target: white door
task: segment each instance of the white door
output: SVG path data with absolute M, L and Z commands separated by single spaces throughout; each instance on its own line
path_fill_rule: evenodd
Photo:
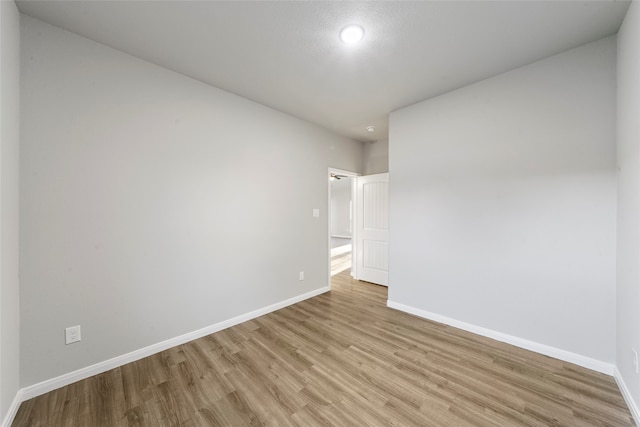
M 355 228 L 356 240 L 355 245 L 356 279 L 387 286 L 388 282 L 388 189 L 389 173 L 380 174 L 358 177 L 356 179 L 355 210 Z

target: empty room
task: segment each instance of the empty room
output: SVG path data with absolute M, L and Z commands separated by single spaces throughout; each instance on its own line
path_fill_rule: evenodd
M 0 427 L 86 426 L 640 426 L 640 15 L 638 1 L 74 1 L 0 0 Z

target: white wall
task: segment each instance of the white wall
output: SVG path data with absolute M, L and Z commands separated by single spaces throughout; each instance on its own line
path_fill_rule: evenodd
M 389 171 L 389 139 L 384 139 L 373 142 L 364 144 L 364 175 L 368 175 L 381 173 L 385 173 Z
M 351 216 L 350 212 L 351 192 L 352 191 L 350 178 L 344 178 L 339 180 L 331 181 L 331 236 L 344 237 L 351 237 Z
M 18 211 L 19 201 L 18 193 L 20 88 L 20 15 L 13 1 L 0 1 L 0 180 L 0 423 L 10 416 L 9 411 L 17 409 L 11 405 L 19 388 L 19 342 L 20 338 L 19 287 L 18 275 L 19 263 L 18 259 L 19 249 L 18 235 L 19 219 Z
M 632 348 L 640 352 L 640 120 L 640 5 L 634 1 L 630 6 L 618 36 L 618 73 L 617 134 L 618 190 L 617 299 L 617 349 L 616 353 L 617 367 L 635 404 L 636 417 L 640 406 L 640 375 L 636 374 L 633 367 Z
M 326 286 L 327 282 L 327 167 L 361 171 L 362 143 L 339 137 L 306 122 L 153 65 L 25 16 L 23 20 L 22 93 L 21 222 L 22 359 L 21 382 L 24 387 Z M 82 325 L 82 342 L 64 346 L 63 329 L 76 324 Z M 321 218 L 312 218 L 313 208 L 320 208 Z M 305 282 L 298 281 L 298 271 L 305 271 Z
M 615 146 L 615 37 L 610 37 L 391 113 L 390 120 L 390 301 L 455 320 L 610 364 L 615 362 L 615 263 L 616 197 Z

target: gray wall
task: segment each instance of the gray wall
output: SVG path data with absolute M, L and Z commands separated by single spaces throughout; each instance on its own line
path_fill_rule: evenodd
M 352 187 L 352 183 L 350 178 L 343 178 L 343 179 L 332 181 L 330 182 L 331 188 L 331 236 L 351 237 L 351 224 L 350 207 Z
M 390 301 L 608 363 L 615 362 L 615 267 L 616 199 L 615 142 L 615 36 L 598 41 L 392 113 L 390 117 Z
M 384 139 L 373 142 L 364 144 L 364 175 L 370 175 L 380 173 L 385 173 L 389 171 L 389 139 Z
M 640 159 L 640 6 L 634 1 L 630 6 L 624 22 L 618 35 L 618 99 L 617 110 L 618 120 L 617 127 L 618 143 L 617 147 L 618 175 L 618 219 L 617 268 L 617 367 L 628 389 L 636 404 L 636 408 L 640 407 L 640 377 L 634 370 L 631 348 L 640 352 Z
M 20 56 L 20 16 L 13 1 L 0 1 L 0 8 L 0 150 L 0 424 L 6 416 L 19 387 L 19 356 L 20 328 L 18 263 L 19 243 L 18 236 L 19 220 L 18 209 L 19 205 L 18 188 L 19 168 Z
M 21 383 L 26 386 L 327 286 L 327 167 L 362 171 L 362 144 L 332 134 L 316 126 L 137 59 L 25 16 L 23 20 L 22 92 L 21 227 L 22 354 Z M 82 342 L 64 346 L 63 328 L 81 324 Z M 320 208 L 321 218 L 312 218 L 313 208 Z M 298 281 L 298 271 L 305 271 L 305 281 Z

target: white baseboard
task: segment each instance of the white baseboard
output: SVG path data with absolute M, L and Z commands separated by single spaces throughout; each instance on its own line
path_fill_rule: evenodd
M 476 334 L 532 351 L 574 364 L 602 373 L 613 376 L 615 367 L 614 365 L 571 352 L 506 334 L 457 320 L 392 301 L 387 301 L 387 306 L 414 315 L 461 329 Z
M 24 400 L 22 390 L 18 390 L 8 410 L 8 411 L 0 425 L 0 427 L 10 427 L 16 415 L 20 405 Z
M 18 404 L 24 401 L 56 389 L 124 365 L 165 350 L 222 330 L 280 309 L 324 293 L 330 291 L 330 287 L 326 286 L 253 311 L 180 336 L 172 338 L 120 356 L 44 381 L 24 388 L 20 390 L 20 400 Z
M 632 415 L 636 424 L 640 426 L 640 409 L 637 405 L 632 396 L 622 376 L 617 367 L 614 367 L 614 377 Z

